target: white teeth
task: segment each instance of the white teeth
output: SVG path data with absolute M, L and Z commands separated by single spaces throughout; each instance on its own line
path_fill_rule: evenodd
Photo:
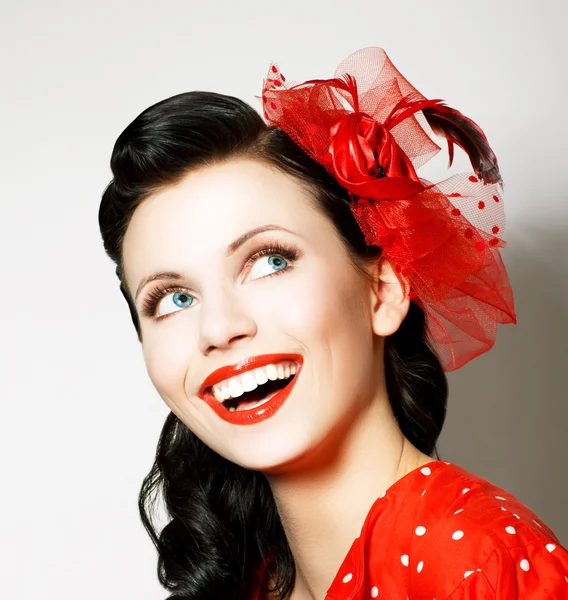
M 263 368 L 259 368 L 252 371 L 256 380 L 257 384 L 260 385 L 265 384 L 268 380 L 265 369 Z
M 297 364 L 291 361 L 286 361 L 278 364 L 270 364 L 244 373 L 238 376 L 231 378 L 213 386 L 212 391 L 217 401 L 222 402 L 231 398 L 236 398 L 240 396 L 245 392 L 253 391 L 257 387 L 270 381 L 274 381 L 278 379 L 286 379 L 294 375 L 297 371 Z
M 231 378 L 229 381 L 229 386 L 231 395 L 233 398 L 241 396 L 244 392 L 243 387 L 238 378 Z
M 241 378 L 243 390 L 246 392 L 254 390 L 258 386 L 255 376 L 250 372 L 246 372 L 242 374 Z

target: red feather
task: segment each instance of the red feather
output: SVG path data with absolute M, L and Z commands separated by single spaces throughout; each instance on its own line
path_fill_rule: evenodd
M 433 131 L 437 134 L 446 138 L 448 145 L 449 158 L 451 167 L 454 155 L 454 143 L 461 147 L 468 155 L 475 172 L 484 183 L 502 183 L 501 177 L 496 156 L 491 148 L 485 135 L 479 126 L 475 122 L 456 110 L 443 104 L 438 104 L 425 108 L 422 111 Z

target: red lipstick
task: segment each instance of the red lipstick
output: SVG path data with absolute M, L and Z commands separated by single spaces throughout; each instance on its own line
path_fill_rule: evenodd
M 227 422 L 237 425 L 245 425 L 254 424 L 264 420 L 275 414 L 279 408 L 283 405 L 293 388 L 303 365 L 303 356 L 298 354 L 266 354 L 248 358 L 233 365 L 225 366 L 211 373 L 204 381 L 199 389 L 198 396 L 208 404 L 218 416 Z M 271 364 L 276 364 L 283 361 L 294 361 L 297 365 L 297 370 L 295 375 L 285 387 L 260 406 L 247 410 L 230 411 L 214 397 L 212 386 L 222 381 L 254 369 Z

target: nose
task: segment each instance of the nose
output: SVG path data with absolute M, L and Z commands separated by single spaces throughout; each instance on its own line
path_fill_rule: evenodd
M 257 323 L 243 304 L 242 299 L 230 290 L 217 289 L 212 297 L 202 299 L 200 313 L 199 348 L 203 355 L 207 355 L 216 350 L 228 350 L 237 343 L 255 337 L 257 330 Z

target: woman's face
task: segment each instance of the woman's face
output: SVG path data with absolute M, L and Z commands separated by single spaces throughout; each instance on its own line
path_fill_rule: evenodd
M 122 252 L 127 283 L 140 317 L 144 357 L 151 380 L 167 405 L 204 443 L 229 460 L 247 468 L 273 472 L 324 459 L 326 451 L 337 446 L 341 434 L 373 398 L 380 370 L 377 360 L 377 338 L 371 328 L 372 297 L 366 279 L 355 269 L 330 219 L 316 208 L 307 191 L 292 177 L 253 160 L 238 160 L 189 173 L 180 183 L 152 195 L 136 209 L 126 233 Z M 236 416 L 222 401 L 223 382 L 217 399 L 211 394 L 207 403 L 200 395 L 205 381 L 215 370 L 267 354 L 293 355 L 301 363 L 286 401 L 269 417 L 244 424 L 226 421 L 220 414 Z M 251 231 L 271 225 L 272 229 L 244 238 Z M 143 283 L 158 273 L 157 279 Z

